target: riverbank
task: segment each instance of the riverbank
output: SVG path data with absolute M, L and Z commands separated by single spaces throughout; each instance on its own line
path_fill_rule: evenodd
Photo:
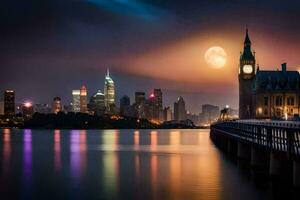
M 210 127 L 199 126 L 195 126 L 191 120 L 174 121 L 169 121 L 162 123 L 145 119 L 131 118 L 127 117 L 113 116 L 96 116 L 80 113 L 73 113 L 45 114 L 35 113 L 30 119 L 26 119 L 20 123 L 16 123 L 12 120 L 7 123 L 0 124 L 0 127 L 5 128 L 10 128 L 17 127 L 15 128 L 38 129 L 92 129 L 132 129 L 199 129 L 208 128 Z

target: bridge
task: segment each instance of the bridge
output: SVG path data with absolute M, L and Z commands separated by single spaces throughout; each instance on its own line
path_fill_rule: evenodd
M 236 121 L 219 122 L 212 125 L 211 128 L 210 137 L 215 144 L 227 153 L 236 157 L 241 160 L 248 160 L 253 168 L 263 168 L 268 169 L 269 175 L 272 177 L 292 177 L 294 186 L 300 187 L 300 122 L 278 121 L 246 120 L 238 120 Z

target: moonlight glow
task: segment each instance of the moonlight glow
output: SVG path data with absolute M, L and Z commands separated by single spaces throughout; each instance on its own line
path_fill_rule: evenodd
M 223 48 L 215 46 L 216 47 L 212 47 L 207 50 L 204 57 L 205 57 L 205 61 L 211 66 L 215 68 L 220 68 L 224 67 L 225 64 L 227 59 L 227 55 Z

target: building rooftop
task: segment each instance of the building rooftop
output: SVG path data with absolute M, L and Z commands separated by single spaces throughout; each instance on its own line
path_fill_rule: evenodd
M 286 90 L 284 91 L 299 90 L 300 88 L 300 75 L 298 71 L 287 71 L 286 68 L 286 63 L 282 64 L 282 69 L 281 71 L 277 70 L 276 71 L 268 70 L 258 70 L 256 75 L 256 79 L 254 83 L 254 88 L 257 90 L 273 90 L 271 91 L 278 90 Z

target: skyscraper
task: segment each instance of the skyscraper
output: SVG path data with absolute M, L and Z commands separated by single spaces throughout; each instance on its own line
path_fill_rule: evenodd
M 4 115 L 7 116 L 11 116 L 15 115 L 15 92 L 12 90 L 6 90 L 4 93 Z
M 140 104 L 145 102 L 145 92 L 135 92 L 135 103 L 139 105 Z
M 110 76 L 109 72 L 109 68 L 105 77 L 104 93 L 105 97 L 105 105 L 108 110 L 110 110 L 110 107 L 115 104 L 115 89 L 114 82 Z
M 155 106 L 160 110 L 162 110 L 163 106 L 162 108 L 162 101 L 163 101 L 162 97 L 162 93 L 161 89 L 154 89 L 153 95 L 154 93 Z
M 80 112 L 80 90 L 74 90 L 72 91 L 73 101 L 73 112 Z
M 34 107 L 34 112 L 45 114 L 51 113 L 51 109 L 53 112 L 53 108 L 47 104 L 35 104 Z
M 165 107 L 163 111 L 164 113 L 164 121 L 171 121 L 172 119 L 172 111 L 170 107 Z
M 186 113 L 185 102 L 183 98 L 183 97 L 180 96 L 174 104 L 174 119 L 179 121 L 181 120 L 185 120 L 186 118 Z
M 31 118 L 34 113 L 34 111 L 33 104 L 30 102 L 25 102 L 22 107 L 22 110 L 24 119 L 28 119 Z
M 94 114 L 99 115 L 103 115 L 105 111 L 105 97 L 103 93 L 102 94 L 101 90 L 98 90 L 94 95 L 90 97 L 89 107 L 90 111 L 92 111 Z
M 58 112 L 62 111 L 61 98 L 59 97 L 55 97 L 53 100 L 53 106 L 52 107 L 53 113 L 57 114 Z
M 4 115 L 4 102 L 2 101 L 0 101 L 0 115 Z
M 87 90 L 85 86 L 82 86 L 80 89 L 80 112 L 85 113 L 89 112 L 88 111 L 87 106 L 87 100 L 88 102 L 87 97 Z
M 202 113 L 201 118 L 202 116 L 202 121 L 208 124 L 212 124 L 210 123 L 213 122 L 217 120 L 220 114 L 220 110 L 218 106 L 216 106 L 208 104 L 204 104 L 203 106 L 202 104 Z
M 163 121 L 164 116 L 163 118 L 162 100 L 162 93 L 161 89 L 155 89 L 154 88 L 153 93 L 151 93 L 147 102 L 148 108 L 149 108 L 149 112 L 147 118 L 150 118 L 156 120 Z
M 126 95 L 124 95 L 120 100 L 120 114 L 123 116 L 125 116 L 125 113 L 129 110 L 130 106 L 130 98 Z

